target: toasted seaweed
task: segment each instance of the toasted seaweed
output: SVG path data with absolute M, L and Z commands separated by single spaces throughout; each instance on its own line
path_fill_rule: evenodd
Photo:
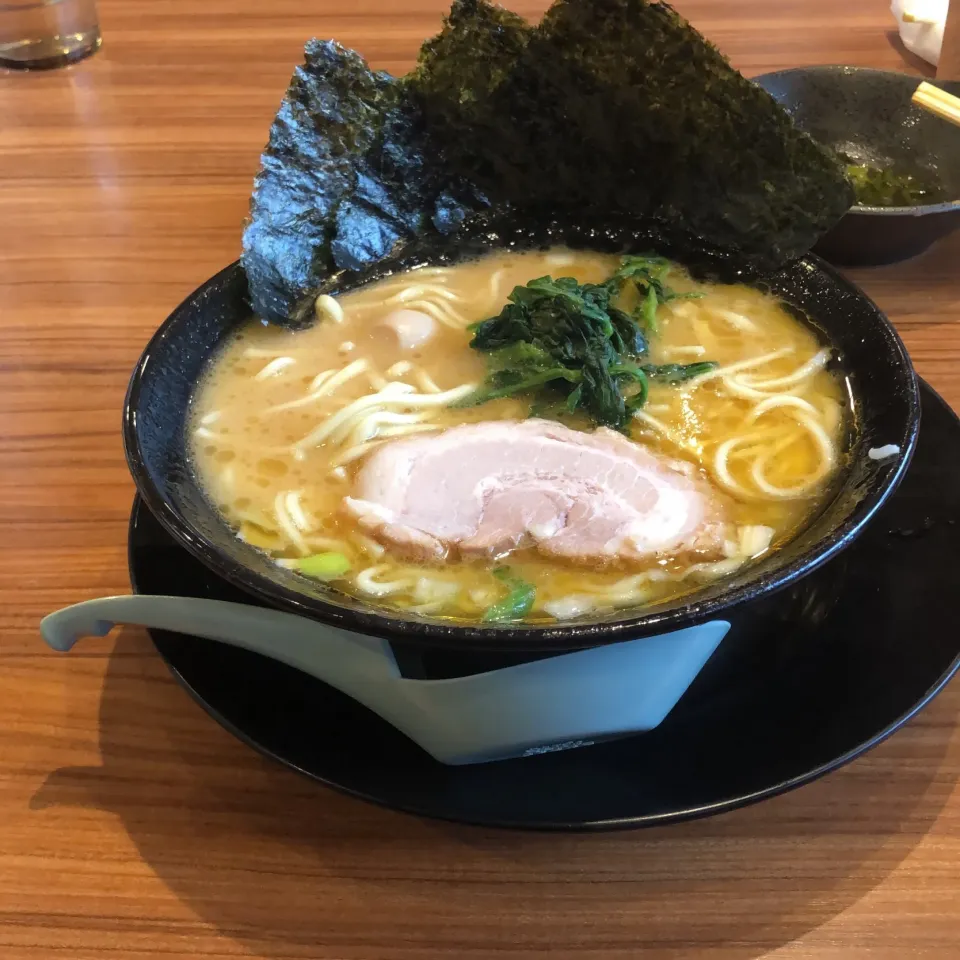
M 455 0 L 441 32 L 424 43 L 419 54 L 417 67 L 404 81 L 423 114 L 425 124 L 447 167 L 470 179 L 481 179 L 500 201 L 511 199 L 501 178 L 504 166 L 510 171 L 511 163 L 501 164 L 504 127 L 506 116 L 499 109 L 501 85 L 509 82 L 517 64 L 535 30 L 519 16 L 483 0 Z
M 656 241 L 655 248 L 705 275 L 725 279 L 757 277 L 804 253 L 854 202 L 839 158 L 802 132 L 767 93 L 747 80 L 667 4 L 642 0 L 557 0 L 537 28 L 484 0 L 456 0 L 440 34 L 423 45 L 417 69 L 402 81 L 370 70 L 359 56 L 331 42 L 311 41 L 278 113 L 257 179 L 243 245 L 254 309 L 267 318 L 296 325 L 307 321 L 312 292 L 337 271 L 365 271 L 414 239 L 428 243 L 450 234 L 475 233 L 488 220 L 524 222 L 541 234 L 548 224 L 586 239 L 635 232 Z
M 454 79 L 442 83 L 430 59 L 424 58 L 414 80 L 433 133 L 443 142 L 448 162 L 473 179 L 495 201 L 562 217 L 628 217 L 680 224 L 695 244 L 729 252 L 747 274 L 768 272 L 804 252 L 848 210 L 854 200 L 841 163 L 833 153 L 800 131 L 770 95 L 735 71 L 723 56 L 666 4 L 635 0 L 556 0 L 539 26 L 526 35 L 510 71 L 488 90 L 481 105 L 471 99 L 469 111 L 456 109 L 465 88 Z M 488 4 L 479 0 L 460 0 L 455 6 L 438 44 L 462 57 L 478 32 L 488 29 Z
M 335 219 L 342 199 L 354 193 L 358 161 L 371 146 L 396 100 L 393 78 L 371 72 L 360 56 L 332 42 L 311 41 L 305 49 L 305 63 L 297 69 L 273 124 L 254 187 L 250 219 L 243 236 L 243 260 L 255 311 L 269 320 L 290 318 L 300 295 L 331 269 Z
M 333 41 L 307 43 L 304 64 L 297 69 L 273 125 L 254 185 L 250 219 L 243 235 L 243 260 L 254 310 L 264 318 L 297 327 L 311 320 L 311 292 L 333 272 L 362 270 L 384 258 L 401 242 L 431 231 L 443 234 L 456 230 L 465 217 L 486 205 L 474 189 L 441 165 L 428 161 L 428 139 L 424 134 L 422 116 L 402 84 L 385 73 L 371 71 L 363 59 Z

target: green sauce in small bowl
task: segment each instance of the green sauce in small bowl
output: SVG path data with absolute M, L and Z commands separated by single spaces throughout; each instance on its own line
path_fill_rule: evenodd
M 877 207 L 896 207 L 917 206 L 941 202 L 949 199 L 943 185 L 927 170 L 925 176 L 909 173 L 895 166 L 880 166 L 856 161 L 847 155 L 840 154 L 846 165 L 847 176 L 854 188 L 858 204 Z

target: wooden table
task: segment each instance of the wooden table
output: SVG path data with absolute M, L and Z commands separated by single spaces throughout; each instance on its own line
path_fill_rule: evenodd
M 755 808 L 679 827 L 605 836 L 540 836 L 459 828 L 383 811 L 318 787 L 262 760 L 219 728 L 175 685 L 140 631 L 128 630 L 61 658 L 42 647 L 36 626 L 43 613 L 80 599 L 128 591 L 124 538 L 132 492 L 120 449 L 120 407 L 128 374 L 149 334 L 182 297 L 237 254 L 250 184 L 271 118 L 306 37 L 334 36 L 395 73 L 407 70 L 419 42 L 438 27 L 443 0 L 204 0 L 100 0 L 105 47 L 95 58 L 68 70 L 42 75 L 0 74 L 0 904 L 1 960 L 261 957 L 402 960 L 550 957 L 745 960 L 758 957 L 893 960 L 960 957 L 960 684 L 955 683 L 920 717 L 875 752 L 821 782 Z M 837 62 L 904 69 L 884 0 L 680 0 L 681 9 L 749 74 L 792 65 Z M 954 404 L 960 406 L 960 234 L 908 265 L 858 272 L 856 278 L 896 321 L 923 375 Z M 542 2 L 514 3 L 523 13 L 537 14 Z
M 960 79 L 960 11 L 955 4 L 952 8 L 948 7 L 948 13 L 945 26 L 941 53 L 937 69 L 937 78 L 955 80 Z

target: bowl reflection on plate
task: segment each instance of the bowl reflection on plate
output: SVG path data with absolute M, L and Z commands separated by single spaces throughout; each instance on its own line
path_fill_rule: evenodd
M 814 251 L 839 266 L 870 266 L 896 262 L 919 254 L 960 225 L 960 128 L 910 103 L 920 78 L 895 72 L 844 66 L 819 66 L 786 70 L 756 77 L 754 81 L 766 90 L 790 113 L 799 127 L 821 142 L 858 161 L 882 168 L 892 167 L 938 185 L 942 195 L 925 204 L 895 207 L 856 205 L 817 245 Z M 930 81 L 950 93 L 960 94 L 960 82 Z

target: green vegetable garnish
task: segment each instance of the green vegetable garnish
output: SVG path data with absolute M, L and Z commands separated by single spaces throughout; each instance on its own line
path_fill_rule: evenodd
M 473 406 L 495 399 L 527 393 L 548 394 L 550 399 L 536 398 L 533 409 L 555 415 L 581 414 L 598 424 L 625 431 L 633 412 L 646 403 L 649 374 L 670 382 L 679 382 L 712 367 L 701 364 L 648 367 L 639 362 L 648 350 L 647 338 L 657 332 L 657 311 L 661 305 L 681 296 L 664 283 L 671 263 L 657 256 L 625 256 L 615 274 L 601 284 L 579 284 L 575 279 L 542 277 L 514 289 L 500 315 L 473 325 L 471 346 L 488 355 L 488 377 L 479 391 L 463 402 Z M 632 315 L 617 305 L 637 299 Z
M 325 581 L 340 578 L 350 570 L 351 565 L 348 559 L 344 554 L 336 552 L 324 552 L 299 559 L 294 568 L 299 572 L 312 578 Z
M 489 373 L 483 388 L 466 402 L 472 405 L 537 389 L 548 389 L 560 395 L 569 412 L 581 412 L 597 422 L 623 430 L 630 418 L 623 386 L 645 380 L 635 360 L 647 351 L 644 333 L 628 314 L 610 304 L 622 281 L 599 284 L 579 284 L 575 279 L 542 277 L 514 289 L 500 315 L 474 325 L 471 347 L 489 354 Z
M 659 303 L 656 290 L 653 285 L 647 286 L 647 292 L 641 303 L 640 312 L 644 322 L 648 335 L 655 335 L 657 331 L 656 311 Z
M 536 596 L 536 588 L 531 584 L 515 576 L 509 567 L 498 567 L 493 570 L 493 574 L 508 588 L 509 592 L 506 597 L 486 610 L 482 618 L 484 622 L 505 622 L 523 619 L 531 610 Z
M 615 290 L 619 291 L 631 285 L 635 286 L 638 296 L 638 304 L 633 313 L 634 318 L 643 326 L 648 337 L 657 334 L 657 310 L 660 305 L 676 299 L 696 299 L 704 296 L 699 293 L 679 294 L 663 282 L 672 267 L 666 258 L 655 256 L 627 256 L 622 259 L 620 267 L 608 283 Z
M 704 361 L 686 364 L 643 365 L 642 369 L 649 379 L 675 384 L 687 381 L 717 368 L 718 364 L 712 361 Z
M 940 192 L 935 184 L 925 184 L 919 181 L 916 176 L 904 172 L 892 167 L 881 167 L 855 161 L 848 156 L 841 154 L 846 163 L 847 177 L 853 186 L 858 203 L 870 206 L 911 206 L 937 202 Z

